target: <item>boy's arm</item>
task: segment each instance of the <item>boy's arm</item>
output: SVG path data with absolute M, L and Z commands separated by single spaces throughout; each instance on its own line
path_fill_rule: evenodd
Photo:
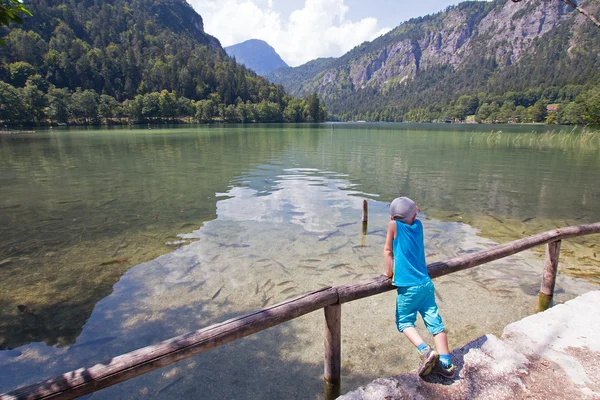
M 391 278 L 393 275 L 393 267 L 394 263 L 393 254 L 393 241 L 395 233 L 396 226 L 396 222 L 393 220 L 388 223 L 388 226 L 386 240 L 384 248 L 384 254 L 385 270 L 383 275 Z

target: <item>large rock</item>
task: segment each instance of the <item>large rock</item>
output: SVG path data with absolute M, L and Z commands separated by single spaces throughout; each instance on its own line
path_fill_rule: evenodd
M 600 291 L 593 291 L 583 295 L 564 304 L 558 305 L 545 312 L 533 315 L 506 327 L 501 340 L 493 335 L 483 336 L 452 352 L 453 362 L 459 367 L 456 380 L 449 380 L 434 376 L 422 380 L 413 372 L 376 380 L 370 384 L 340 397 L 345 400 L 408 399 L 600 399 L 600 342 L 597 331 L 600 326 Z

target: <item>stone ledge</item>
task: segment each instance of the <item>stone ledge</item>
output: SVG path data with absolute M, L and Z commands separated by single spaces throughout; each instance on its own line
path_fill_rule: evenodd
M 457 377 L 454 381 L 432 375 L 421 380 L 414 372 L 378 379 L 339 398 L 344 400 L 457 399 L 600 399 L 600 342 L 598 338 L 600 325 L 600 291 L 592 291 L 562 304 L 509 325 L 505 328 L 501 340 L 493 335 L 485 335 L 452 352 L 452 358 L 458 369 Z

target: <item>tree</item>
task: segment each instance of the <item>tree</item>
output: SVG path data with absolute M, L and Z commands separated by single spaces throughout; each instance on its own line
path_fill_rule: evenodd
M 25 83 L 30 76 L 36 74 L 36 68 L 32 65 L 26 62 L 19 61 L 19 62 L 12 63 L 9 65 L 11 84 L 17 87 L 24 87 Z
M 29 76 L 26 82 L 26 85 L 34 85 L 40 90 L 43 92 L 47 92 L 48 90 L 49 85 L 47 81 L 38 74 L 34 74 Z
M 209 100 L 201 100 L 196 103 L 196 108 L 197 110 L 196 115 L 196 119 L 201 122 L 211 122 L 215 115 L 216 110 L 213 102 Z
M 314 92 L 307 96 L 305 100 L 307 103 L 307 110 L 309 118 L 311 122 L 320 122 L 320 108 L 319 99 L 316 92 Z
M 600 88 L 596 87 L 596 88 L 590 90 L 584 95 L 579 96 L 578 98 L 582 103 L 582 119 L 584 123 L 592 125 L 600 125 Z
M 258 114 L 256 104 L 251 103 L 249 99 L 245 105 L 245 107 L 247 115 L 247 121 L 254 122 L 258 122 Z
M 120 112 L 118 111 L 120 104 L 111 96 L 102 94 L 99 99 L 98 108 L 99 117 L 105 118 L 105 123 L 108 124 L 108 119 L 113 117 Z
M 142 115 L 145 119 L 154 119 L 160 117 L 160 97 L 159 93 L 153 92 L 154 93 L 149 93 L 143 96 L 143 100 Z
M 21 24 L 23 23 L 23 21 L 19 14 L 23 13 L 27 15 L 32 16 L 31 12 L 26 9 L 22 3 L 18 0 L 0 0 L 0 26 L 4 26 L 8 27 L 10 22 Z M 4 40 L 0 38 L 0 44 L 4 46 Z
M 510 122 L 514 122 L 515 110 L 515 106 L 513 102 L 509 101 L 505 101 L 498 113 L 499 118 L 501 122 L 505 123 Z
M 283 120 L 283 116 L 279 108 L 277 103 L 269 102 L 264 100 L 257 105 L 257 122 L 280 122 Z
M 193 101 L 185 97 L 178 97 L 177 100 L 177 117 L 188 117 L 191 119 L 194 115 L 196 110 Z
M 226 107 L 224 114 L 224 119 L 226 122 L 233 123 L 239 122 L 241 121 L 241 117 L 236 106 L 232 104 L 230 104 L 230 105 Z
M 82 92 L 81 88 L 77 88 L 76 92 L 72 96 L 72 108 L 73 116 L 77 118 L 81 118 L 90 125 L 93 118 L 96 119 L 98 114 L 98 107 L 99 95 L 94 91 L 89 89 Z
M 454 108 L 454 113 L 453 117 L 463 120 L 465 119 L 467 115 L 474 115 L 476 112 L 479 104 L 477 96 L 472 96 L 464 95 L 459 97 Z
M 132 121 L 138 121 L 142 119 L 143 99 L 143 95 L 136 95 L 134 99 L 129 100 L 125 100 L 123 104 L 123 113 Z
M 515 108 L 514 115 L 516 119 L 515 123 L 516 122 L 526 122 L 527 117 L 526 108 L 522 105 L 520 105 Z
M 547 106 L 548 102 L 547 101 L 539 100 L 532 106 L 528 108 L 528 111 L 533 122 L 543 122 L 546 120 L 547 114 Z
M 159 97 L 159 101 L 160 113 L 162 117 L 172 121 L 176 117 L 177 113 L 177 98 L 175 92 L 169 92 L 166 90 L 161 90 Z
M 51 87 L 46 95 L 47 106 L 46 113 L 47 117 L 52 120 L 61 123 L 68 123 L 70 116 L 70 107 L 71 95 L 68 89 Z
M 236 102 L 236 106 L 239 117 L 242 123 L 245 123 L 249 121 L 250 114 L 247 106 L 239 96 Z
M 2 49 L 9 54 L 14 54 L 15 58 L 21 61 L 27 62 L 33 65 L 40 65 L 43 61 L 43 57 L 47 50 L 47 44 L 37 32 L 31 31 L 25 31 L 21 29 L 12 29 L 5 38 L 6 49 Z
M 20 123 L 25 122 L 25 119 L 22 101 L 17 89 L 11 85 L 0 81 L 0 121 L 11 123 Z
M 483 103 L 480 107 L 476 115 L 476 120 L 480 122 L 487 122 L 491 120 L 491 116 L 495 113 L 497 113 L 498 109 L 492 105 L 488 103 Z
M 303 110 L 302 101 L 299 99 L 291 99 L 288 103 L 284 111 L 283 115 L 285 122 L 289 122 L 293 123 L 302 122 L 303 119 L 302 114 Z
M 25 111 L 28 116 L 28 120 L 36 123 L 37 124 L 43 120 L 45 116 L 44 113 L 46 106 L 46 99 L 43 92 L 30 80 L 27 80 L 26 85 L 23 89 L 20 89 Z

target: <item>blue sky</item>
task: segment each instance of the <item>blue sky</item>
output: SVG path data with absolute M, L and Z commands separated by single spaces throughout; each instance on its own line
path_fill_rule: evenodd
M 458 0 L 423 0 L 419 1 L 363 0 L 187 0 L 203 18 L 206 32 L 220 39 L 222 46 L 233 45 L 249 39 L 262 39 L 269 43 L 289 65 L 296 66 L 319 57 L 337 57 L 364 41 L 369 41 L 387 32 L 410 18 L 431 14 L 445 9 L 448 5 L 457 4 Z
M 386 26 L 395 27 L 405 20 L 412 18 L 434 13 L 442 10 L 449 5 L 458 4 L 459 0 L 426 0 L 418 2 L 402 1 L 380 0 L 371 1 L 367 0 L 345 0 L 344 2 L 349 9 L 346 17 L 351 20 L 359 20 L 366 17 L 375 17 L 382 26 Z M 293 10 L 304 8 L 305 0 L 273 0 L 273 7 L 279 11 L 283 17 L 287 18 Z M 263 3 L 263 6 L 268 5 L 268 0 L 261 1 L 256 1 L 257 4 Z

